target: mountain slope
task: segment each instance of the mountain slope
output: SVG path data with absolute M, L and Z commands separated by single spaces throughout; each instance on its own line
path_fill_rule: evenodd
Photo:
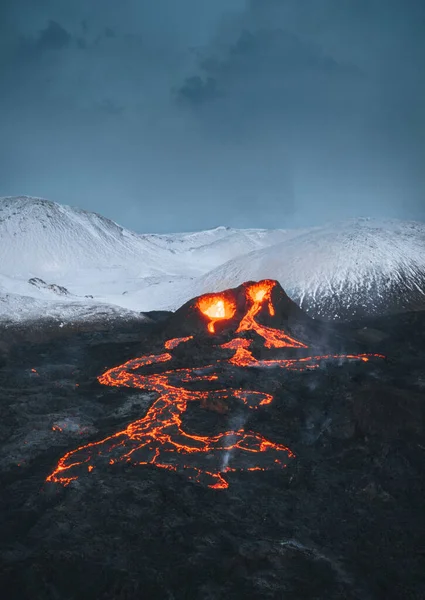
M 98 214 L 59 204 L 43 199 L 23 196 L 0 198 L 0 273 L 12 276 L 48 276 L 53 273 L 60 275 L 75 270 L 123 267 L 134 275 L 151 276 L 166 273 L 187 275 L 192 267 L 194 275 L 204 272 L 238 255 L 284 240 L 287 232 L 280 230 L 239 230 L 223 227 L 201 232 L 169 234 L 137 234 L 121 227 L 114 222 Z
M 391 313 L 425 306 L 425 223 L 367 219 L 361 218 L 312 229 L 283 242 L 231 260 L 208 273 L 198 281 L 197 293 L 222 290 L 239 284 L 244 281 L 267 278 L 276 279 L 293 299 L 312 316 L 330 319 L 350 319 L 367 315 Z
M 165 240 L 169 247 L 188 263 L 194 266 L 204 273 L 238 256 L 276 244 L 299 234 L 299 230 L 288 230 L 278 229 L 274 230 L 258 229 L 234 229 L 226 227 L 219 227 L 212 230 L 168 236 L 156 236 L 156 243 L 161 244 Z
M 173 254 L 164 247 L 160 253 L 153 239 L 148 236 L 140 236 L 122 228 L 115 223 L 99 215 L 41 199 L 25 197 L 15 197 L 0 199 L 0 238 L 2 242 L 0 249 L 0 269 L 3 274 L 15 277 L 62 275 L 77 269 L 95 269 L 122 266 L 136 274 L 149 275 L 177 271 L 173 261 Z
M 222 227 L 200 232 L 168 234 L 136 234 L 99 215 L 38 198 L 14 197 L 0 199 L 0 318 L 9 320 L 36 318 L 39 313 L 48 314 L 51 309 L 56 316 L 62 310 L 73 317 L 91 312 L 104 312 L 107 305 L 126 311 L 174 310 L 195 295 L 236 287 L 247 280 L 276 279 L 294 301 L 314 317 L 345 320 L 368 315 L 383 314 L 425 307 L 425 224 L 392 220 L 356 219 L 306 230 L 240 230 Z
M 137 312 L 175 306 L 174 290 L 186 286 L 189 290 L 195 278 L 231 258 L 285 239 L 286 232 L 279 230 L 241 230 L 219 227 L 207 231 L 164 235 L 156 234 L 136 234 L 99 215 L 39 198 L 20 196 L 0 199 L 0 319 L 36 318 L 39 313 L 49 313 L 49 301 L 55 305 L 55 316 L 61 307 L 68 313 L 72 305 L 71 315 L 77 315 L 80 302 L 82 315 L 88 313 L 82 305 L 101 306 L 98 310 L 103 311 L 106 304 Z M 57 297 L 61 287 L 66 289 L 63 299 Z

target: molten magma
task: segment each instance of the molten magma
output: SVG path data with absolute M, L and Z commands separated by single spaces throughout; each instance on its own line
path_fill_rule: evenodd
M 173 338 L 165 342 L 164 347 L 169 350 L 176 348 L 179 345 L 192 339 L 193 339 L 193 336 L 188 336 L 186 337 Z
M 201 313 L 210 319 L 208 326 L 210 333 L 215 333 L 215 323 L 218 321 L 231 319 L 234 315 L 236 311 L 236 305 L 234 300 L 230 299 L 223 295 L 215 294 L 209 294 L 199 298 L 197 306 Z
M 283 331 L 276 329 L 264 326 L 258 323 L 255 318 L 262 309 L 266 302 L 268 311 L 272 317 L 275 313 L 275 309 L 272 303 L 271 297 L 271 293 L 276 284 L 274 280 L 264 280 L 248 287 L 246 292 L 249 308 L 240 322 L 237 333 L 244 331 L 254 331 L 265 340 L 265 347 L 270 348 L 281 348 L 285 347 L 300 348 L 308 348 L 305 344 L 291 337 Z
M 254 410 L 273 402 L 273 395 L 259 391 L 220 387 L 220 375 L 230 363 L 235 367 L 278 368 L 303 371 L 316 368 L 325 360 L 355 360 L 368 361 L 371 357 L 382 358 L 382 355 L 341 355 L 309 356 L 300 358 L 257 360 L 250 350 L 253 340 L 239 337 L 217 346 L 223 356 L 202 367 L 178 368 L 161 371 L 160 364 L 174 361 L 172 351 L 178 344 L 190 342 L 191 337 L 169 339 L 164 345 L 168 352 L 136 358 L 105 372 L 97 379 L 103 385 L 144 389 L 156 393 L 157 397 L 142 418 L 130 424 L 124 429 L 99 441 L 86 444 L 65 454 L 59 461 L 53 472 L 47 477 L 47 481 L 60 483 L 66 486 L 83 474 L 91 473 L 105 464 L 129 463 L 135 465 L 148 465 L 184 473 L 190 480 L 218 489 L 228 488 L 227 473 L 235 471 L 250 471 L 277 468 L 283 469 L 294 456 L 293 452 L 284 445 L 267 439 L 257 432 L 247 431 L 242 427 L 235 430 L 226 430 L 214 436 L 198 435 L 185 431 L 182 418 L 190 402 L 198 402 L 203 406 L 226 403 L 232 399 L 242 403 L 249 409 Z M 278 330 L 261 326 L 254 320 L 265 301 L 271 305 L 270 296 L 273 282 L 261 282 L 249 288 L 247 292 L 250 302 L 247 312 L 240 322 L 238 331 L 253 330 L 264 338 L 266 347 L 286 347 L 307 348 L 304 344 Z M 199 310 L 212 308 L 211 312 L 203 312 L 213 320 L 218 320 L 214 307 L 219 311 L 224 307 L 224 315 L 234 314 L 236 306 L 226 309 L 225 298 L 215 296 L 215 305 L 210 294 L 205 303 L 199 302 Z M 208 382 L 213 389 L 198 391 L 191 389 L 191 383 Z M 143 374 L 143 367 L 158 364 L 159 373 Z M 222 299 L 224 304 L 216 305 Z

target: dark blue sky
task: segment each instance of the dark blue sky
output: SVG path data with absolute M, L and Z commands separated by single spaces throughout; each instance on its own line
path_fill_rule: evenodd
M 312 224 L 358 215 L 425 219 L 425 7 L 423 0 L 119 0 L 3 0 L 0 5 L 0 195 L 18 194 L 38 195 L 98 212 L 138 231 L 174 231 L 213 227 L 220 224 L 242 227 L 281 227 Z

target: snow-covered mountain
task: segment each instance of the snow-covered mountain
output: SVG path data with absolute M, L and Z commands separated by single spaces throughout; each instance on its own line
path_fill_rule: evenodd
M 265 278 L 277 279 L 292 299 L 313 316 L 328 319 L 350 319 L 366 315 L 383 314 L 418 308 L 425 308 L 425 223 L 359 218 L 309 230 L 275 245 L 233 259 L 202 276 L 197 283 L 197 292 L 201 293 L 233 287 L 244 281 Z
M 166 272 L 175 274 L 181 271 L 172 249 L 157 243 L 155 237 L 138 235 L 97 214 L 62 205 L 42 199 L 26 197 L 14 197 L 0 199 L 0 238 L 2 242 L 0 249 L 1 272 L 11 277 L 26 278 L 30 276 L 37 276 L 43 278 L 61 277 L 71 273 L 103 269 L 123 268 L 134 276 L 149 276 L 162 275 Z
M 313 316 L 329 319 L 349 319 L 366 314 L 382 314 L 425 306 L 425 223 L 358 218 L 306 230 L 240 230 L 222 227 L 200 232 L 168 234 L 136 234 L 97 214 L 31 197 L 0 198 L 0 320 L 16 321 L 48 316 L 65 320 L 118 313 L 138 315 L 149 310 L 174 310 L 193 296 L 237 286 L 246 280 L 277 279 L 292 298 Z
M 60 314 L 61 310 L 75 318 L 81 304 L 81 312 L 86 314 L 86 305 L 102 305 L 102 312 L 107 304 L 136 312 L 175 307 L 174 297 L 179 289 L 190 289 L 193 281 L 201 275 L 234 257 L 282 241 L 287 233 L 281 230 L 238 230 L 220 227 L 208 231 L 165 235 L 153 234 L 136 234 L 97 214 L 38 198 L 28 197 L 0 198 L 0 318 L 12 320 L 33 318 L 39 315 Z

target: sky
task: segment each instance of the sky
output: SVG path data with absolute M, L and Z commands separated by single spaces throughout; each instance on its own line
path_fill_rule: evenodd
M 308 226 L 359 216 L 425 220 L 425 1 L 419 0 L 1 0 L 0 9 L 0 195 L 34 195 L 97 212 L 139 232 L 191 231 L 224 225 L 235 227 L 289 227 Z

